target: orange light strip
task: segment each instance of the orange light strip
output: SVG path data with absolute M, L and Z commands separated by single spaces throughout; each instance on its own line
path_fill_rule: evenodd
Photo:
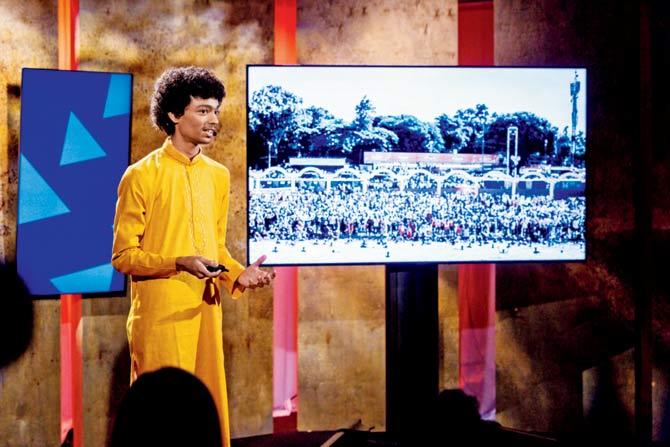
M 459 386 L 468 394 L 478 398 L 480 415 L 486 419 L 494 419 L 496 410 L 495 341 L 496 264 L 472 264 L 459 266 L 458 286 L 459 330 Z M 494 6 L 492 0 L 476 2 L 458 2 L 458 65 L 494 66 Z
M 74 441 L 73 446 L 78 447 L 83 446 L 83 376 L 82 353 L 82 321 L 81 317 L 82 309 L 81 302 L 82 294 L 62 294 L 61 299 L 60 334 L 61 368 L 61 444 L 65 440 L 69 431 L 73 429 Z
M 297 64 L 297 40 L 296 36 L 297 22 L 297 11 L 296 0 L 275 0 L 274 37 L 274 65 L 292 65 Z
M 276 276 L 273 288 L 273 311 L 274 315 L 273 334 L 273 350 L 275 358 L 273 360 L 273 407 L 279 405 L 280 401 L 293 402 L 293 395 L 297 396 L 298 382 L 297 332 L 298 308 L 297 300 L 298 286 L 298 267 L 275 267 Z M 297 9 L 296 0 L 275 0 L 274 5 L 275 12 L 274 25 L 274 65 L 297 65 Z M 290 413 L 281 429 L 275 423 L 275 431 L 297 431 L 297 418 L 291 418 Z M 292 404 L 288 405 L 293 411 Z
M 60 439 L 61 445 L 71 430 L 73 431 L 73 446 L 78 447 L 83 447 L 83 393 L 82 330 L 81 307 L 82 294 L 61 294 L 60 343 L 61 359 L 60 363 L 61 377 L 61 434 Z M 58 68 L 62 70 L 77 70 L 79 65 L 78 54 L 78 30 L 79 0 L 58 0 Z
M 58 68 L 62 70 L 74 70 L 78 69 L 79 62 L 78 55 L 78 28 L 79 0 L 58 0 Z

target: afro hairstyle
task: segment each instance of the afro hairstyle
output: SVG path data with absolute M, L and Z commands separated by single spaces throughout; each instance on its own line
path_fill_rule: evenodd
M 156 81 L 150 107 L 151 118 L 154 125 L 169 135 L 173 135 L 175 131 L 175 126 L 167 114 L 171 112 L 177 117 L 182 116 L 192 97 L 205 99 L 214 98 L 221 102 L 225 96 L 225 89 L 223 83 L 209 70 L 199 67 L 190 66 L 166 69 Z

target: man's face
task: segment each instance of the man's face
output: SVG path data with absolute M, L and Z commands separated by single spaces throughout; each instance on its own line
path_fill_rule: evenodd
M 171 113 L 169 114 L 171 119 L 175 122 L 175 134 L 179 134 L 183 139 L 195 145 L 212 143 L 218 132 L 220 127 L 219 122 L 219 112 L 220 104 L 218 100 L 214 98 L 203 99 L 198 97 L 191 97 L 191 101 L 186 107 L 182 116 L 178 117 Z

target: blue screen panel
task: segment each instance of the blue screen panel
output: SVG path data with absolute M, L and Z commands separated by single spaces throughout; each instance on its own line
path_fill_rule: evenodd
M 54 295 L 66 293 L 94 293 L 123 292 L 125 288 L 124 276 L 114 270 L 110 264 L 117 185 L 129 162 L 132 80 L 131 74 L 24 69 L 22 79 L 17 246 L 18 271 L 33 295 Z

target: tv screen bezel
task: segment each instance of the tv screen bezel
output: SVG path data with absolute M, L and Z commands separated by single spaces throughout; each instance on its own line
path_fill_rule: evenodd
M 590 118 L 589 95 L 591 82 L 589 74 L 591 70 L 585 65 L 577 66 L 555 65 L 550 66 L 530 65 L 415 65 L 393 64 L 388 65 L 332 64 L 305 64 L 287 65 L 265 64 L 246 64 L 246 100 L 245 121 L 246 125 L 245 158 L 246 216 L 247 227 L 246 232 L 246 261 L 248 265 L 257 260 L 251 258 L 250 246 L 251 242 L 249 220 L 251 194 L 249 186 L 249 149 L 248 145 L 250 129 L 249 122 L 249 115 L 251 96 L 249 90 L 249 75 L 250 69 L 258 67 L 285 68 L 420 68 L 434 68 L 454 70 L 463 69 L 536 69 L 583 70 L 586 78 L 583 82 L 585 86 L 584 102 L 585 118 L 585 132 L 587 147 L 592 140 L 591 135 L 592 131 L 589 125 Z M 584 195 L 585 199 L 584 212 L 584 258 L 558 259 L 528 259 L 482 260 L 406 261 L 352 262 L 282 263 L 264 262 L 263 266 L 274 267 L 286 267 L 351 266 L 422 265 L 445 264 L 449 265 L 470 264 L 526 264 L 585 263 L 589 260 L 590 245 L 589 228 L 590 219 L 589 215 L 590 179 L 591 151 L 587 149 L 585 154 L 584 177 Z

